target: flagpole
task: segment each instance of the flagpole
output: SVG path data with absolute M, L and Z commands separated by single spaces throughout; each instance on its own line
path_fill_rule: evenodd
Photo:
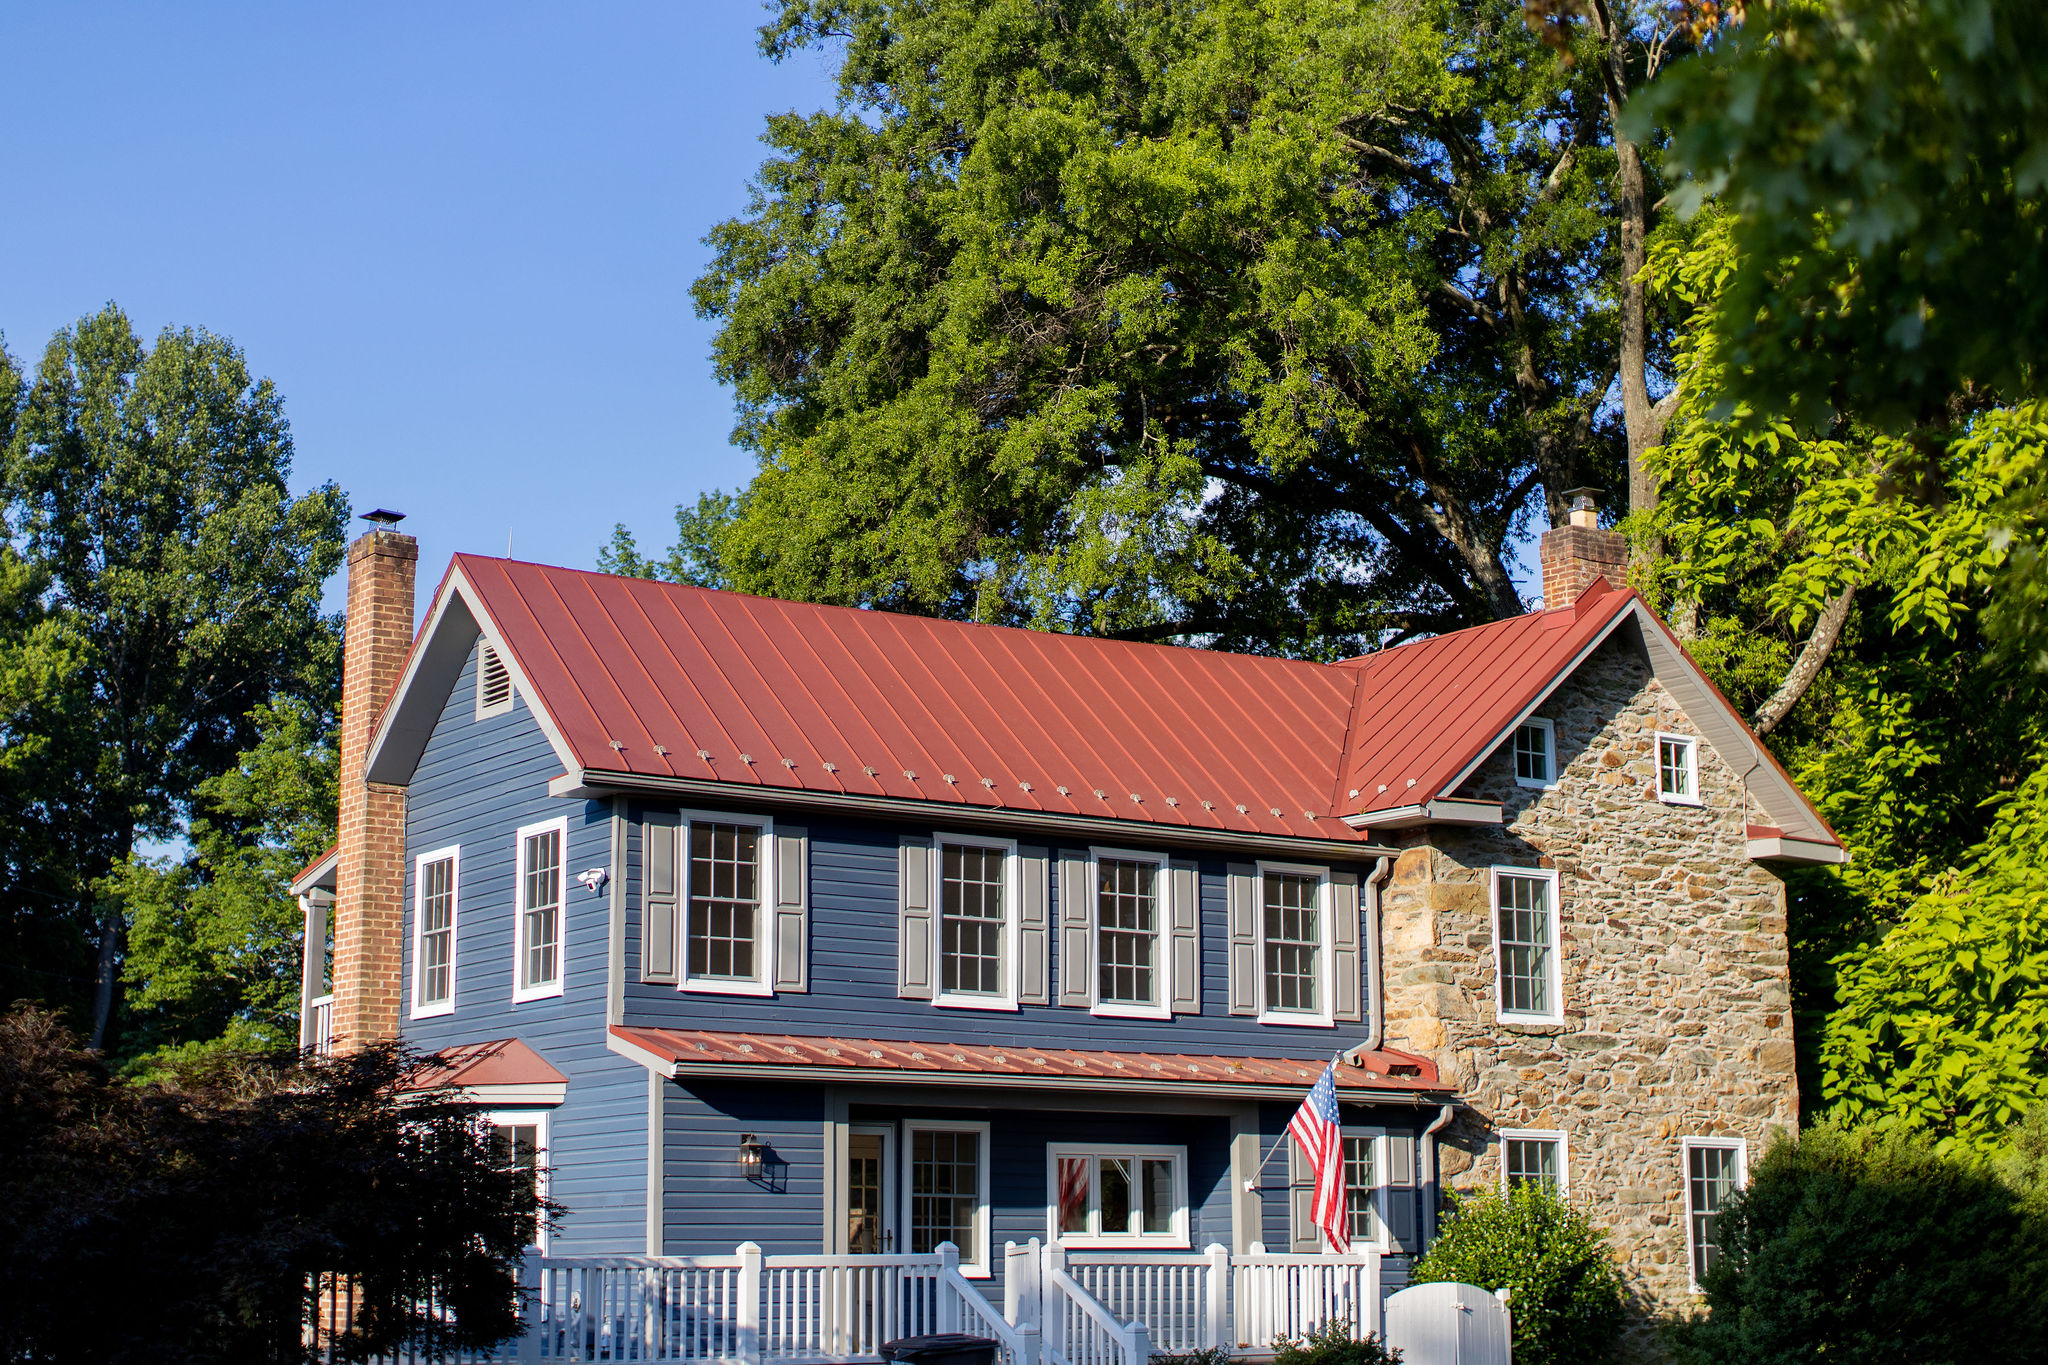
M 1266 1167 L 1272 1159 L 1289 1141 L 1289 1134 L 1283 1131 L 1273 1145 L 1268 1150 L 1260 1165 L 1244 1183 L 1245 1193 L 1257 1193 L 1260 1189 L 1260 1180 Z M 1333 1055 L 1330 1065 L 1332 1069 L 1343 1059 L 1344 1053 L 1340 1051 Z

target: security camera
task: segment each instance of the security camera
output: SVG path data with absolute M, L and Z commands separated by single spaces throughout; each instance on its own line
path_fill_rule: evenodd
M 609 869 L 598 867 L 585 870 L 577 875 L 577 880 L 591 892 L 598 892 L 610 879 Z

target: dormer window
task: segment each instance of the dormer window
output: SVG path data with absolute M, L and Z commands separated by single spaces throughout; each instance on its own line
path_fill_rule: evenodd
M 1517 727 L 1514 738 L 1515 775 L 1518 786 L 1536 788 L 1548 788 L 1555 783 L 1554 724 L 1548 719 L 1532 718 Z
M 509 713 L 512 709 L 513 687 L 509 669 L 495 647 L 487 643 L 480 645 L 477 676 L 476 719 L 481 720 Z
M 1660 800 L 1668 804 L 1701 805 L 1697 768 L 1697 741 L 1689 737 L 1659 733 L 1656 738 L 1658 770 L 1658 791 Z

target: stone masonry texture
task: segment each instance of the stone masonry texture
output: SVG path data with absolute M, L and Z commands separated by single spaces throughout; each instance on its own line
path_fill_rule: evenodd
M 368 743 L 384 704 L 394 690 L 413 640 L 417 544 L 413 537 L 387 530 L 372 530 L 349 547 L 341 730 L 340 793 L 333 985 L 333 1027 L 336 1048 L 346 1050 L 398 1037 L 403 925 L 405 790 L 401 787 L 363 782 Z
M 1606 1231 L 1640 1308 L 1667 1312 L 1691 1308 L 1681 1138 L 1744 1137 L 1753 1163 L 1774 1132 L 1791 1132 L 1798 1120 L 1783 884 L 1747 857 L 1745 825 L 1753 818 L 1741 778 L 1702 741 L 1698 747 L 1702 806 L 1667 805 L 1657 798 L 1656 733 L 1698 734 L 1693 724 L 1653 676 L 1630 625 L 1602 645 L 1534 714 L 1552 720 L 1561 780 L 1547 790 L 1516 784 L 1511 743 L 1486 761 L 1460 794 L 1502 801 L 1503 828 L 1415 830 L 1395 863 L 1382 898 L 1387 1041 L 1429 1055 L 1466 1100 L 1441 1149 L 1444 1181 L 1455 1192 L 1500 1186 L 1504 1129 L 1555 1130 L 1567 1137 L 1568 1197 Z M 1537 1025 L 1498 1022 L 1491 881 L 1494 866 L 1555 868 L 1558 878 L 1563 1024 Z

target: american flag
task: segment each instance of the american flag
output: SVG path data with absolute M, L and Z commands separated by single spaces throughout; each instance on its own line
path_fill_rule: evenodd
M 1314 1173 L 1313 1223 L 1324 1231 L 1332 1247 L 1339 1252 L 1348 1252 L 1348 1213 L 1343 1146 L 1336 1093 L 1335 1062 L 1327 1066 L 1290 1122 L 1288 1130 Z

